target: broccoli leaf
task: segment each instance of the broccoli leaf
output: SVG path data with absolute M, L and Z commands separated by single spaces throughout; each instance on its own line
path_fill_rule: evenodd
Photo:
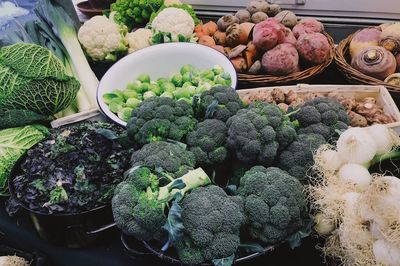
M 218 108 L 218 104 L 219 104 L 217 100 L 213 100 L 211 104 L 207 106 L 206 112 L 205 114 L 205 118 L 212 118 L 214 114 L 217 110 Z
M 240 244 L 239 249 L 241 249 L 245 251 L 247 253 L 263 253 L 265 250 L 266 249 L 259 244 L 257 243 L 242 243 L 244 244 Z
M 212 260 L 213 265 L 218 266 L 229 266 L 233 264 L 235 256 L 233 253 L 231 256 L 224 258 L 220 259 L 216 259 Z
M 237 186 L 235 185 L 229 185 L 226 187 L 226 191 L 227 191 L 229 195 L 236 195 L 237 190 Z
M 161 250 L 166 251 L 169 247 L 172 244 L 184 236 L 184 228 L 182 220 L 182 208 L 179 204 L 180 200 L 182 199 L 182 195 L 178 192 L 175 196 L 175 199 L 169 211 L 167 221 L 162 227 L 162 228 L 168 232 L 168 239 L 166 243 L 164 245 Z
M 311 218 L 307 221 L 305 221 L 306 226 L 297 232 L 290 236 L 289 236 L 287 240 L 291 249 L 294 249 L 300 246 L 301 244 L 301 239 L 307 237 L 311 234 L 312 230 L 313 223 L 314 223 L 312 219 Z

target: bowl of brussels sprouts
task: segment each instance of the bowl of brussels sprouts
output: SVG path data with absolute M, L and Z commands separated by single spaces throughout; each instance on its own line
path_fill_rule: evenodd
M 97 99 L 99 107 L 103 114 L 116 123 L 125 126 L 133 110 L 144 100 L 151 97 L 167 97 L 192 103 L 192 98 L 213 87 L 221 85 L 236 88 L 237 82 L 236 72 L 230 61 L 221 53 L 204 45 L 189 43 L 167 43 L 152 46 L 139 50 L 123 58 L 114 64 L 105 74 L 100 81 L 97 92 Z

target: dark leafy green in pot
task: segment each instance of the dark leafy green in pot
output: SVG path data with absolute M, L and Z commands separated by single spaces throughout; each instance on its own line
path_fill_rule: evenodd
M 75 126 L 53 130 L 50 136 L 30 150 L 21 165 L 21 174 L 13 180 L 17 198 L 32 210 L 47 213 L 77 213 L 89 210 L 110 202 L 115 186 L 122 181 L 123 173 L 129 166 L 129 161 L 131 150 L 125 150 L 117 143 L 116 139 L 108 136 L 121 136 L 123 130 L 117 126 L 101 122 L 88 122 Z

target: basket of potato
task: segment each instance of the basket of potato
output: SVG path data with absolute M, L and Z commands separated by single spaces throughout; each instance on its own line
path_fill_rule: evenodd
M 306 18 L 300 19 L 291 11 L 282 11 L 279 5 L 270 4 L 263 0 L 249 1 L 246 9 L 239 10 L 234 14 L 227 14 L 220 18 L 216 22 L 212 21 L 196 26 L 195 31 L 199 43 L 213 48 L 223 53 L 231 60 L 238 74 L 238 78 L 241 85 L 253 86 L 293 84 L 301 82 L 307 82 L 320 73 L 330 65 L 334 58 L 334 41 L 325 31 L 322 23 L 313 18 Z

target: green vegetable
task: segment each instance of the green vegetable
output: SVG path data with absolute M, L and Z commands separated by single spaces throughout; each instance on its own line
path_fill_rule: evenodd
M 167 91 L 163 93 L 159 96 L 162 97 L 167 97 L 172 99 L 173 98 L 173 94 L 171 92 Z
M 279 156 L 279 167 L 287 171 L 291 175 L 297 178 L 304 184 L 308 183 L 308 177 L 307 172 L 310 167 L 314 164 L 313 156 L 316 150 L 322 145 L 327 143 L 322 135 L 314 134 L 302 134 L 298 135 L 297 139 L 281 152 Z
M 48 50 L 35 44 L 20 43 L 9 46 L 2 47 L 0 50 L 0 109 L 24 109 L 45 115 L 51 115 L 55 114 L 69 106 L 75 98 L 80 86 L 79 82 L 66 74 L 66 70 L 61 61 Z
M 47 123 L 51 121 L 51 117 L 35 113 L 35 112 L 27 110 L 20 110 L 14 109 L 12 110 L 0 111 L 0 129 L 19 127 L 37 123 Z
M 214 72 L 211 70 L 206 70 L 202 72 L 201 72 L 200 76 L 204 79 L 213 80 L 215 76 Z
M 153 83 L 151 84 L 150 85 L 150 91 L 152 91 L 155 95 L 159 96 L 163 92 L 161 87 L 157 85 L 159 84 L 155 83 L 155 84 Z
M 131 108 L 134 109 L 140 104 L 141 100 L 140 100 L 136 98 L 131 98 L 126 101 L 126 106 Z
M 254 166 L 241 177 L 237 194 L 243 198 L 247 220 L 247 231 L 252 238 L 259 240 L 268 245 L 278 244 L 285 241 L 292 235 L 304 229 L 308 224 L 309 215 L 308 215 L 306 198 L 303 194 L 303 187 L 297 179 L 281 169 L 273 167 L 267 168 L 260 166 Z
M 175 89 L 176 88 L 174 84 L 174 83 L 167 81 L 169 82 L 166 82 L 160 85 L 160 86 L 162 90 L 162 91 L 172 93 Z
M 193 66 L 189 64 L 188 65 L 184 65 L 180 70 L 181 75 L 184 75 L 185 73 L 189 73 L 193 71 Z
M 202 167 L 209 166 L 214 166 L 222 163 L 228 158 L 228 153 L 226 141 L 227 137 L 227 128 L 224 122 L 214 119 L 207 119 L 202 122 L 198 123 L 196 129 L 188 134 L 186 141 L 189 147 L 190 151 L 194 153 L 198 165 Z
M 107 104 L 111 104 L 113 102 L 123 101 L 123 97 L 122 99 L 121 96 L 116 93 L 112 92 L 113 93 L 107 93 L 103 94 L 103 101 Z
M 146 99 L 132 112 L 132 116 L 128 123 L 127 128 L 130 139 L 134 141 L 138 146 L 142 146 L 153 141 L 170 139 L 173 140 L 180 141 L 186 137 L 187 133 L 193 130 L 197 122 L 193 115 L 193 110 L 191 106 L 185 102 L 179 101 L 177 102 L 169 98 L 163 97 L 153 97 Z
M 139 166 L 143 166 L 153 168 L 157 168 L 162 169 L 162 171 L 175 178 L 187 173 L 190 170 L 195 168 L 196 162 L 194 154 L 185 148 L 178 144 L 171 143 L 162 141 L 157 141 L 145 145 L 140 149 L 136 151 L 132 154 L 131 165 L 132 167 Z
M 153 91 L 147 91 L 143 94 L 143 98 L 144 100 L 149 98 L 157 96 Z
M 177 88 L 173 93 L 174 97 L 177 99 L 186 98 L 190 98 L 191 94 L 189 90 L 185 88 L 181 87 L 183 88 Z
M 182 81 L 184 84 L 188 82 L 190 83 L 193 77 L 193 74 L 191 72 L 187 72 L 183 74 L 182 75 Z
M 121 108 L 118 112 L 118 117 L 122 120 L 126 122 L 128 121 L 131 116 L 131 114 L 133 110 L 133 108 L 127 107 L 123 107 L 125 108 Z
M 165 78 L 158 78 L 160 79 L 156 79 L 158 80 L 156 81 L 159 86 L 160 86 L 165 83 L 169 82 L 169 79 Z
M 136 91 L 130 90 L 125 90 L 122 92 L 124 99 L 128 100 L 130 98 L 138 98 L 138 93 Z
M 183 78 L 181 74 L 177 73 L 178 74 L 174 74 L 171 79 L 171 82 L 177 87 L 181 87 L 183 84 Z
M 313 133 L 322 135 L 327 141 L 331 141 L 338 137 L 337 134 L 337 130 L 346 130 L 350 122 L 350 120 L 344 107 L 336 100 L 332 98 L 317 97 L 309 101 L 307 101 L 300 107 L 298 112 L 294 113 L 293 119 L 298 121 L 300 126 L 299 133 L 302 134 L 306 134 Z
M 111 4 L 110 8 L 116 22 L 120 24 L 126 25 L 130 32 L 135 24 L 140 24 L 148 22 L 152 13 L 157 11 L 162 6 L 163 2 L 162 0 L 142 0 L 138 1 L 134 0 L 117 0 L 115 3 Z
M 151 80 L 149 75 L 145 74 L 142 74 L 138 76 L 137 79 L 139 81 L 143 83 L 150 83 Z
M 112 202 L 112 208 L 115 222 L 120 229 L 127 234 L 131 235 L 140 240 L 150 240 L 155 239 L 160 240 L 163 232 L 162 227 L 168 219 L 165 213 L 166 206 L 178 193 L 182 195 L 194 188 L 209 184 L 211 181 L 204 171 L 200 168 L 191 171 L 181 177 L 174 180 L 165 180 L 164 176 L 145 167 L 134 167 L 127 171 L 125 181 L 119 184 L 115 190 Z
M 206 187 L 199 187 L 194 189 L 183 199 L 181 204 L 182 210 L 182 220 L 184 227 L 184 237 L 178 240 L 175 244 L 180 260 L 185 264 L 195 265 L 218 258 L 225 258 L 235 254 L 240 244 L 239 232 L 241 227 L 245 221 L 245 217 L 243 209 L 243 202 L 241 198 L 236 196 L 228 196 L 221 187 L 210 185 Z
M 227 86 L 218 86 L 214 87 L 207 91 L 205 91 L 201 94 L 199 102 L 195 109 L 197 118 L 200 120 L 211 118 L 217 119 L 225 122 L 230 117 L 234 115 L 241 109 L 244 107 L 243 103 L 239 96 L 235 90 Z
M 136 93 L 141 93 L 141 82 L 139 81 L 134 81 L 136 82 L 128 83 L 127 88 L 127 90 L 132 90 L 138 92 Z
M 0 131 L 0 195 L 4 195 L 7 194 L 7 181 L 11 171 L 18 159 L 29 149 L 38 142 L 45 138 L 48 134 L 48 130 L 46 127 L 39 125 L 29 125 L 29 126 L 5 129 Z
M 297 134 L 294 126 L 286 115 L 275 105 L 262 102 L 256 102 L 249 106 L 249 108 L 239 110 L 236 115 L 229 118 L 227 122 L 228 130 L 228 138 L 227 140 L 228 146 L 235 155 L 239 161 L 246 163 L 258 163 L 268 167 L 275 161 L 279 149 L 283 149 L 296 139 Z
M 217 75 L 224 73 L 224 71 L 223 67 L 222 67 L 218 65 L 217 65 L 213 67 L 212 70 L 216 76 Z

